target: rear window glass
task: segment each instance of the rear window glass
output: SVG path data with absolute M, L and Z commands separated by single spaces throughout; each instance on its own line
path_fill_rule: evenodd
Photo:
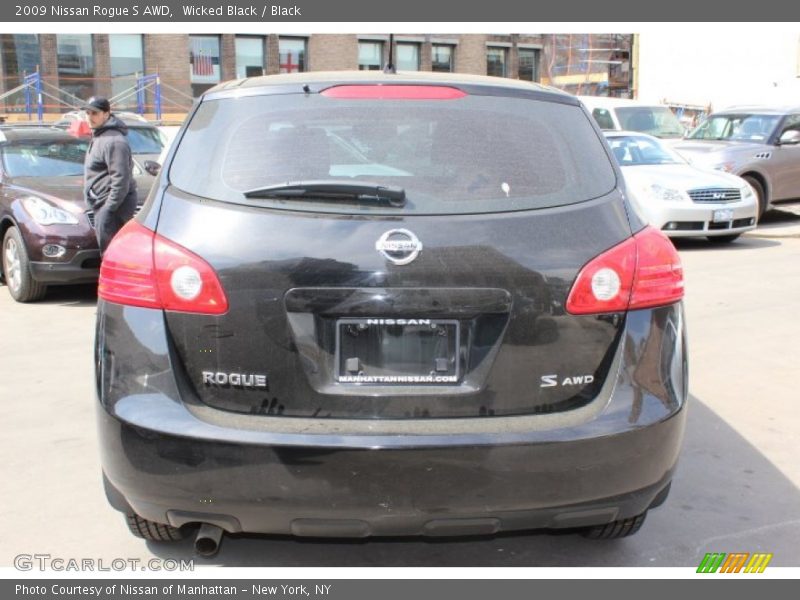
M 407 200 L 404 207 L 389 212 L 431 214 L 505 211 L 570 204 L 602 196 L 616 185 L 614 170 L 600 140 L 582 110 L 576 106 L 518 98 L 471 96 L 454 100 L 376 100 L 332 98 L 310 95 L 273 95 L 211 100 L 201 104 L 182 138 L 169 171 L 170 182 L 189 193 L 214 199 L 290 209 L 338 212 L 387 211 L 385 207 L 345 201 L 327 202 L 307 198 L 286 200 L 244 198 L 245 191 L 282 183 L 324 180 L 366 183 L 404 188 Z

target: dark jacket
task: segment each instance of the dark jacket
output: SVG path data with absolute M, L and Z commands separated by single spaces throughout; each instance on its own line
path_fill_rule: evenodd
M 136 184 L 133 175 L 133 162 L 127 136 L 128 128 L 122 121 L 112 114 L 104 125 L 94 130 L 92 139 L 85 158 L 84 175 L 84 196 L 88 207 L 95 210 L 103 205 L 113 211 L 117 211 L 123 204 L 132 211 L 137 202 Z

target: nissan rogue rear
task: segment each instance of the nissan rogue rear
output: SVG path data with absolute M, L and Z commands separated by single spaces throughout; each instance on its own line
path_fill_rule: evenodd
M 536 85 L 487 77 L 339 72 L 264 77 L 224 83 L 206 92 L 185 121 L 144 210 L 116 236 L 101 265 L 96 341 L 96 382 L 104 480 L 109 503 L 125 514 L 133 534 L 152 540 L 175 540 L 199 524 L 205 551 L 215 547 L 222 532 L 344 537 L 491 534 L 508 530 L 578 528 L 591 537 L 621 537 L 638 531 L 648 510 L 666 499 L 684 433 L 687 380 L 682 268 L 670 240 L 644 223 L 627 202 L 623 179 L 596 124 L 573 96 Z

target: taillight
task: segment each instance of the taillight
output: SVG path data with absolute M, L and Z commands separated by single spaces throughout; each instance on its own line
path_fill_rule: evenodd
M 145 307 L 161 308 L 160 300 L 156 284 L 153 257 L 154 232 L 140 225 L 134 221 L 130 221 L 117 233 L 107 249 L 102 260 L 98 285 L 98 296 L 109 301 L 121 304 Z
M 222 314 L 228 310 L 227 298 L 215 272 L 207 262 L 181 246 L 157 234 L 134 221 L 129 221 L 113 239 L 102 259 L 98 290 L 98 296 L 108 301 L 120 304 L 185 312 L 209 314 Z
M 665 305 L 682 300 L 684 293 L 683 269 L 680 258 L 672 242 L 662 233 L 652 227 L 648 227 L 633 238 L 637 241 L 638 258 L 630 308 L 634 309 Z
M 684 292 L 683 273 L 680 259 L 671 241 L 659 231 L 649 226 L 632 237 L 606 251 L 592 260 L 581 269 L 571 290 L 566 305 L 567 311 L 572 314 L 591 314 L 624 311 L 666 305 L 681 300 Z

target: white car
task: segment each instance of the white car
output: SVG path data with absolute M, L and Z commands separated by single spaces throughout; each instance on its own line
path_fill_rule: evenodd
M 687 237 L 706 236 L 711 242 L 732 242 L 744 232 L 755 228 L 757 223 L 758 201 L 753 189 L 743 178 L 721 171 L 700 169 L 690 164 L 660 140 L 651 136 L 635 132 L 604 132 L 608 142 L 622 170 L 628 191 L 634 204 L 649 223 L 671 237 Z
M 684 127 L 669 107 L 664 105 L 643 102 L 635 100 L 595 96 L 577 96 L 581 101 L 602 129 L 612 131 L 634 131 L 656 136 L 661 139 L 673 140 L 669 143 L 681 141 L 686 131 Z

